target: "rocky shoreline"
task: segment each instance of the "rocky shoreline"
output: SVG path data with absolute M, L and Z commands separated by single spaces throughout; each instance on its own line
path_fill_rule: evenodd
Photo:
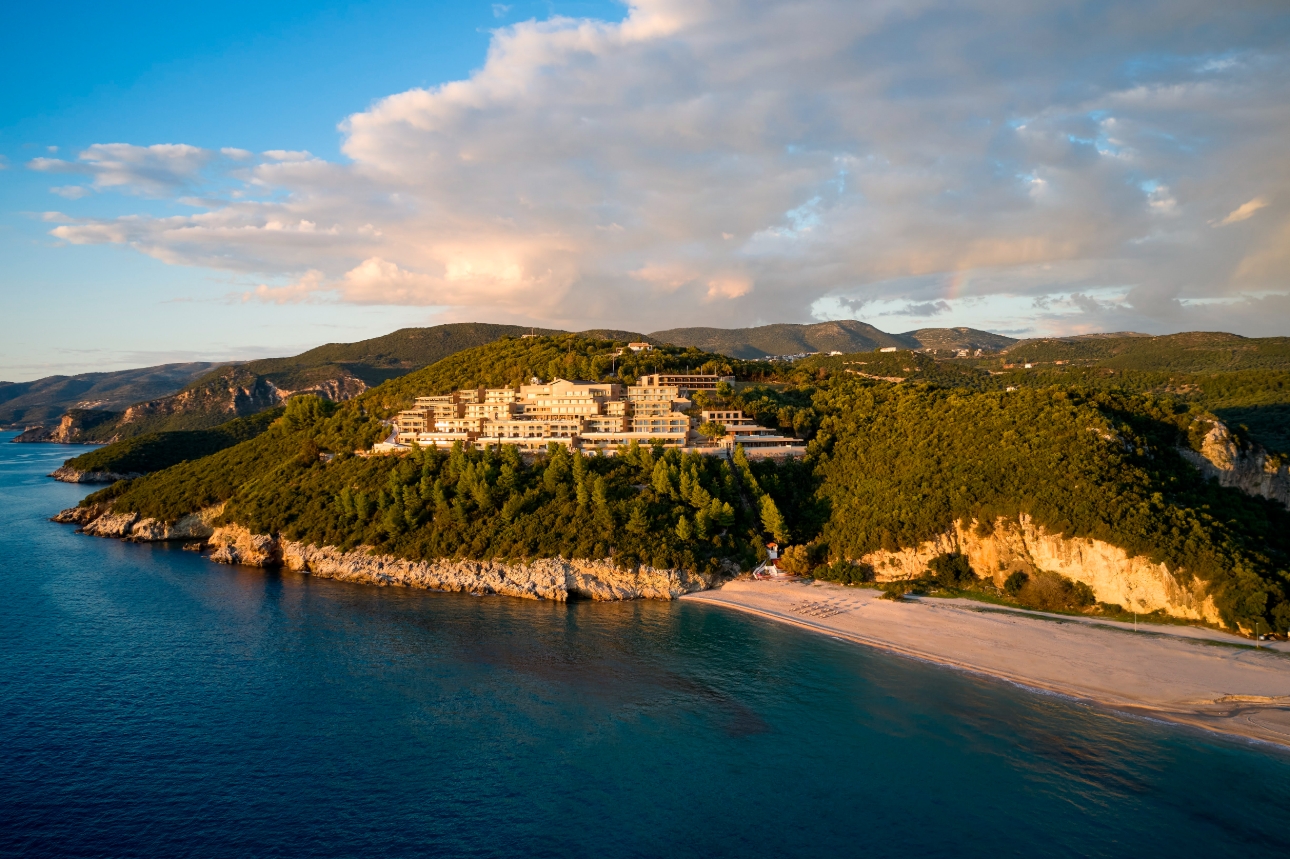
M 56 480 L 69 483 L 100 484 L 110 484 L 122 480 L 134 479 L 143 475 L 137 472 L 120 473 L 103 471 L 83 471 L 75 469 L 65 464 L 47 476 Z
M 186 547 L 210 549 L 213 562 L 270 568 L 281 567 L 323 578 L 381 586 L 401 586 L 443 591 L 562 601 L 581 599 L 608 601 L 640 599 L 673 600 L 685 594 L 707 589 L 716 584 L 710 578 L 681 570 L 659 569 L 643 565 L 624 569 L 608 560 L 569 560 L 558 558 L 511 562 L 446 559 L 431 561 L 412 561 L 378 553 L 367 547 L 346 551 L 333 547 L 320 547 L 258 534 L 236 524 L 214 526 L 223 506 L 211 507 L 169 523 L 131 513 L 114 513 L 102 504 L 64 509 L 52 521 L 80 525 L 80 533 L 139 542 L 184 542 Z

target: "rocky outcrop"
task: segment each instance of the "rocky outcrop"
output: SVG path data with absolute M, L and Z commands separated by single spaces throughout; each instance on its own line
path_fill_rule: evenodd
M 139 518 L 138 514 L 133 512 L 121 513 L 108 512 L 86 524 L 83 528 L 83 532 L 94 536 L 123 538 L 129 536 L 132 528 Z
M 998 519 L 988 531 L 973 523 L 956 522 L 954 528 L 916 547 L 870 553 L 859 560 L 872 565 L 879 581 L 896 581 L 920 577 L 927 571 L 930 560 L 945 553 L 965 554 L 977 575 L 991 579 L 1000 587 L 1012 572 L 1050 571 L 1090 586 L 1098 602 L 1111 603 L 1145 613 L 1162 611 L 1171 616 L 1217 623 L 1221 620 L 1211 597 L 1206 595 L 1203 583 L 1181 572 L 1171 572 L 1165 565 L 1140 556 L 1131 556 L 1122 549 L 1099 540 L 1066 537 L 1050 533 L 1037 525 L 1025 514 L 1017 520 Z
M 107 511 L 109 505 L 105 503 L 98 503 L 88 505 L 69 508 L 61 511 L 53 517 L 51 521 L 84 526 L 97 519 Z
M 275 567 L 282 564 L 281 548 L 278 541 L 269 536 L 252 534 L 248 529 L 238 525 L 226 525 L 215 529 L 208 542 L 214 550 L 210 560 L 220 563 L 235 564 L 260 567 Z
M 71 483 L 93 483 L 110 484 L 121 480 L 132 479 L 143 476 L 138 472 L 121 473 L 102 471 L 80 471 L 65 464 L 48 476 L 56 480 Z
M 222 513 L 224 505 L 216 505 L 183 517 L 173 523 L 166 523 L 154 518 L 141 518 L 135 513 L 112 513 L 108 501 L 65 509 L 51 519 L 56 522 L 80 525 L 83 533 L 95 536 L 123 538 L 139 542 L 183 541 L 187 542 L 204 541 L 212 537 L 215 532 L 213 522 Z
M 44 426 L 32 426 L 26 428 L 11 440 L 12 443 L 42 443 L 51 441 L 51 429 Z
M 39 442 L 69 444 L 90 443 L 109 443 L 116 440 L 113 428 L 117 419 L 121 417 L 121 413 L 94 409 L 72 409 L 61 417 L 57 425 L 50 427 L 43 426 L 30 428 L 12 440 L 16 442 Z
M 1248 494 L 1264 497 L 1290 507 L 1290 464 L 1257 445 L 1242 445 L 1221 421 L 1213 421 L 1203 439 L 1200 452 L 1180 447 L 1180 453 L 1206 476 L 1216 478 L 1221 486 L 1240 489 Z
M 286 541 L 282 548 L 282 560 L 288 568 L 327 578 L 380 585 L 395 585 L 449 591 L 563 601 L 576 597 L 596 600 L 675 599 L 684 594 L 708 588 L 712 583 L 703 577 L 683 571 L 642 566 L 632 569 L 619 567 L 608 561 L 546 559 L 509 563 L 493 561 L 447 560 L 417 562 L 358 551 L 344 552 L 331 547 L 317 547 Z
M 140 542 L 185 541 L 209 541 L 214 535 L 216 530 L 212 522 L 222 514 L 224 505 L 220 504 L 185 516 L 173 523 L 167 523 L 154 518 L 142 518 L 133 525 L 129 534 L 129 539 Z
M 324 578 L 384 586 L 396 586 L 563 601 L 579 598 L 596 600 L 671 599 L 713 586 L 711 579 L 682 570 L 660 569 L 642 565 L 634 568 L 621 567 L 608 560 L 541 559 L 514 563 L 449 559 L 421 562 L 380 555 L 366 549 L 345 551 L 332 547 L 318 547 L 256 534 L 237 524 L 214 526 L 213 522 L 222 514 L 222 504 L 185 517 L 172 524 L 130 513 L 111 513 L 104 504 L 64 509 L 53 521 L 82 524 L 84 533 L 147 542 L 204 540 L 212 548 L 211 561 L 261 567 L 283 567 Z M 727 574 L 739 573 L 732 565 Z

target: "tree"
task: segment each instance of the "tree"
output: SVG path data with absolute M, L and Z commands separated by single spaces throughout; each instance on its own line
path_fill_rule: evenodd
M 641 502 L 637 502 L 632 505 L 630 517 L 626 527 L 630 533 L 640 536 L 644 536 L 649 531 L 649 525 L 644 506 Z
M 684 541 L 690 541 L 694 535 L 694 530 L 688 518 L 683 514 L 678 521 L 676 528 L 676 533 L 679 538 Z
M 763 495 L 760 507 L 763 531 L 770 533 L 778 543 L 787 543 L 791 538 L 782 515 L 770 495 Z
M 699 426 L 698 432 L 706 438 L 710 443 L 714 443 L 726 434 L 726 427 L 718 422 L 712 421 L 706 421 Z

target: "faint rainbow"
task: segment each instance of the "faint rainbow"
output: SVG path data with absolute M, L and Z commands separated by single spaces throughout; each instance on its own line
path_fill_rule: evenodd
M 953 300 L 958 299 L 962 294 L 965 288 L 970 285 L 970 276 L 968 272 L 964 270 L 957 270 L 948 279 L 945 295 L 946 299 Z

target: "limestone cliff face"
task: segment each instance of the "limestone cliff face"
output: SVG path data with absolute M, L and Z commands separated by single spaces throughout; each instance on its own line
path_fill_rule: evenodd
M 383 586 L 395 585 L 449 591 L 563 601 L 573 598 L 600 600 L 671 599 L 713 586 L 710 579 L 681 570 L 659 569 L 646 566 L 625 569 L 607 561 L 548 559 L 511 563 L 463 560 L 409 561 L 361 549 L 345 552 L 333 547 L 318 547 L 256 534 L 237 524 L 213 526 L 223 511 L 222 505 L 191 514 L 171 524 L 129 513 L 111 513 L 104 504 L 64 510 L 53 521 L 80 524 L 85 534 L 147 542 L 172 541 L 206 541 L 212 548 L 211 561 L 262 567 L 283 566 L 320 577 Z
M 28 429 L 12 440 L 16 442 L 35 442 L 68 444 L 81 443 L 96 443 L 105 438 L 108 442 L 117 440 L 112 430 L 122 413 L 91 409 L 72 409 L 61 417 L 57 425 L 34 427 Z
M 182 414 L 205 413 L 218 416 L 220 422 L 257 413 L 280 405 L 292 396 L 299 394 L 315 394 L 337 402 L 349 399 L 365 391 L 368 385 L 351 374 L 345 373 L 310 384 L 288 389 L 277 385 L 268 378 L 234 367 L 204 383 L 191 386 L 175 395 L 132 405 L 120 416 L 120 424 L 125 425 L 155 418 Z
M 182 517 L 173 523 L 168 523 L 152 518 L 138 519 L 131 527 L 128 538 L 138 542 L 185 541 L 208 541 L 216 531 L 212 523 L 223 513 L 224 504 L 219 504 Z
M 141 542 L 180 541 L 205 541 L 214 534 L 213 522 L 223 511 L 224 504 L 209 507 L 181 518 L 173 523 L 166 523 L 154 518 L 142 518 L 136 513 L 112 513 L 107 502 L 83 506 L 65 509 L 51 519 L 56 522 L 80 525 L 83 533 L 97 536 L 121 538 Z
M 1184 448 L 1180 449 L 1182 455 L 1208 477 L 1216 477 L 1222 486 L 1240 489 L 1248 494 L 1260 496 L 1276 501 L 1290 508 L 1290 463 L 1270 454 L 1260 446 L 1242 447 L 1222 422 L 1214 421 L 1203 440 L 1200 452 Z
M 331 547 L 315 547 L 287 541 L 282 546 L 282 560 L 288 568 L 328 578 L 382 585 L 396 585 L 450 591 L 492 594 L 561 601 L 576 597 L 598 600 L 659 599 L 668 601 L 690 592 L 707 589 L 712 582 L 684 571 L 657 569 L 645 566 L 628 570 L 604 561 L 541 559 L 519 563 L 461 560 L 416 562 L 357 551 L 343 552 Z
M 999 586 L 1015 571 L 1030 573 L 1040 570 L 1055 572 L 1091 587 L 1097 601 L 1116 604 L 1145 613 L 1162 610 L 1170 616 L 1219 623 L 1219 614 L 1202 583 L 1184 574 L 1176 575 L 1163 565 L 1141 556 L 1129 556 L 1123 549 L 1101 541 L 1085 538 L 1069 538 L 1047 532 L 1025 515 L 1012 522 L 1001 517 L 987 534 L 981 535 L 975 523 L 957 522 L 951 530 L 914 548 L 869 553 L 860 560 L 873 566 L 879 581 L 893 581 L 917 578 L 926 572 L 930 560 L 944 553 L 964 553 L 978 575 L 989 577 Z

